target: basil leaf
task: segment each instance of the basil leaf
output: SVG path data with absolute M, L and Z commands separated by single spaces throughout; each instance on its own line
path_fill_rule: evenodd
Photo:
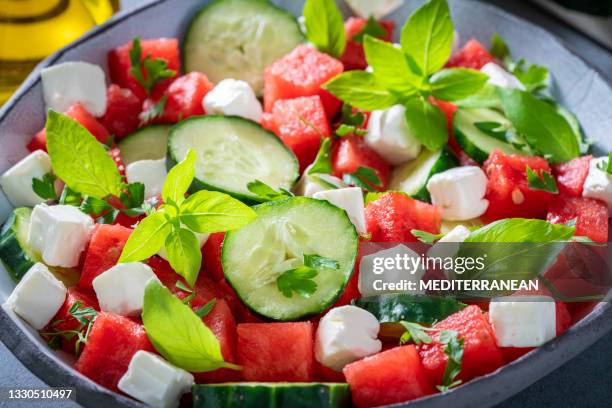
M 511 56 L 510 51 L 504 39 L 497 33 L 492 34 L 491 42 L 490 53 L 496 58 L 502 61 Z
M 256 213 L 249 207 L 240 201 L 235 199 L 224 193 L 202 190 L 188 197 L 180 207 L 180 212 L 179 217 L 181 222 L 193 231 L 201 233 L 207 233 L 222 232 L 240 228 L 249 223 L 256 218 Z
M 120 257 L 118 263 L 135 262 L 144 260 L 154 255 L 160 250 L 171 230 L 171 225 L 164 211 L 157 211 L 140 221 L 130 236 L 123 249 Z
M 540 190 L 549 192 L 554 194 L 558 194 L 558 189 L 557 184 L 555 179 L 550 172 L 544 170 L 540 171 L 539 176 L 537 171 L 532 170 L 528 165 L 526 171 L 526 175 L 528 183 L 528 187 L 533 190 Z
M 265 201 L 274 201 L 284 199 L 293 196 L 293 194 L 281 188 L 281 191 L 277 191 L 268 185 L 259 180 L 256 180 L 247 184 L 247 189 L 251 192 L 257 195 Z
M 345 184 L 356 186 L 361 188 L 367 191 L 375 191 L 375 187 L 381 187 L 382 183 L 375 170 L 369 167 L 360 166 L 355 172 L 351 173 L 345 173 L 343 176 L 343 180 Z
M 313 174 L 317 173 L 322 174 L 330 174 L 333 172 L 331 156 L 331 146 L 332 142 L 331 138 L 326 138 L 322 140 L 318 153 L 315 160 L 308 170 L 307 174 Z
M 102 199 L 109 196 L 119 196 L 123 187 L 122 178 L 114 161 L 107 153 L 104 147 L 93 137 L 89 131 L 77 122 L 65 115 L 49 110 L 46 124 L 47 148 L 55 174 L 73 190 L 83 194 Z
M 536 92 L 545 88 L 548 86 L 549 71 L 546 67 L 533 64 L 526 67 L 526 62 L 521 59 L 517 64 L 511 64 L 511 71 L 524 85 L 528 92 Z
M 340 266 L 339 262 L 329 258 L 324 257 L 314 254 L 310 255 L 304 254 L 304 265 L 311 268 L 316 269 L 321 268 L 325 268 L 337 270 Z
M 500 98 L 497 92 L 496 86 L 486 83 L 479 90 L 463 99 L 452 102 L 459 107 L 471 109 L 474 108 L 497 108 L 501 109 L 501 105 Z
M 199 241 L 193 232 L 184 228 L 174 229 L 167 237 L 165 241 L 165 246 L 168 256 L 168 261 L 175 272 L 184 278 L 189 285 L 193 287 L 198 276 L 201 264 L 202 258 Z
M 376 38 L 382 38 L 388 34 L 386 29 L 371 15 L 368 19 L 365 25 L 361 31 L 354 36 L 350 39 L 355 42 L 362 43 L 365 35 L 369 35 Z
M 431 92 L 434 97 L 441 100 L 450 101 L 460 100 L 468 97 L 478 92 L 488 80 L 488 76 L 482 72 L 471 69 L 461 68 L 453 68 L 449 69 L 444 69 L 436 73 L 430 78 Z
M 322 86 L 324 89 L 330 92 L 344 102 L 364 111 L 380 110 L 388 108 L 398 103 L 398 98 L 379 83 L 377 81 L 373 74 L 363 71 L 347 71 L 335 77 Z
M 448 133 L 445 114 L 436 106 L 421 98 L 414 98 L 405 103 L 406 110 L 405 115 L 407 125 L 410 133 L 414 135 L 429 150 L 433 151 L 442 148 L 446 143 L 448 139 Z
M 49 172 L 44 175 L 42 179 L 34 178 L 32 180 L 32 190 L 41 198 L 47 200 L 56 200 L 58 197 L 55 188 L 55 182 L 56 178 L 53 173 Z
M 442 238 L 446 234 L 442 233 L 438 234 L 433 234 L 425 231 L 414 229 L 410 231 L 413 236 L 414 236 L 420 241 L 427 244 L 432 244 L 436 241 Z
M 184 200 L 184 196 L 191 184 L 195 175 L 195 169 L 196 155 L 193 149 L 189 149 L 185 159 L 176 165 L 169 171 L 162 190 L 162 197 L 165 202 L 172 202 L 179 204 Z
M 343 17 L 334 0 L 307 0 L 304 5 L 303 12 L 305 19 L 306 37 L 317 49 L 330 55 L 333 57 L 338 58 L 343 55 L 346 44 L 346 37 Z
M 224 361 L 219 342 L 214 334 L 191 309 L 190 307 L 184 304 L 156 279 L 151 279 L 145 289 L 142 319 L 148 337 L 155 348 L 165 359 L 176 366 L 191 372 L 206 372 L 221 368 L 240 369 L 240 367 Z
M 510 218 L 493 222 L 474 231 L 468 236 L 464 242 L 481 243 L 540 243 L 566 241 L 570 239 L 575 231 L 575 228 L 561 224 L 553 224 L 546 221 L 534 219 Z
M 404 98 L 415 94 L 423 83 L 423 79 L 410 70 L 406 56 L 402 50 L 397 48 L 392 44 L 369 36 L 365 36 L 364 43 L 364 50 L 368 64 L 372 67 L 374 76 L 379 84 Z
M 291 298 L 294 292 L 300 296 L 306 298 L 308 298 L 317 291 L 317 285 L 314 279 L 318 274 L 318 270 L 305 266 L 300 267 L 283 272 L 277 279 L 277 289 L 286 297 Z
M 580 149 L 575 134 L 565 118 L 557 112 L 555 108 L 547 103 L 538 99 L 529 93 L 523 91 L 497 88 L 501 99 L 503 109 L 508 119 L 531 147 L 554 163 L 566 162 L 580 155 Z
M 450 57 L 454 31 L 447 0 L 430 0 L 414 12 L 403 27 L 401 35 L 401 44 L 405 53 L 411 57 L 415 64 L 420 70 L 419 75 L 427 76 L 437 71 L 443 67 Z

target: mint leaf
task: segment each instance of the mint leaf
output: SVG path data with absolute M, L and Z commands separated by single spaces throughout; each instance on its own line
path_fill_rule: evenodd
M 488 76 L 482 72 L 471 69 L 463 68 L 452 68 L 450 69 L 444 69 L 435 73 L 429 80 L 432 95 L 438 99 L 446 101 L 454 101 L 464 99 L 478 92 L 488 80 Z
M 307 174 L 313 174 L 317 173 L 322 174 L 331 174 L 333 171 L 331 156 L 331 146 L 332 142 L 331 138 L 324 138 L 321 142 L 319 150 L 315 159 L 313 163 L 308 170 Z
M 46 124 L 47 148 L 55 174 L 69 186 L 74 191 L 101 199 L 111 196 L 119 196 L 123 187 L 122 178 L 114 161 L 107 153 L 104 147 L 93 137 L 89 131 L 77 122 L 65 115 L 49 110 Z
M 580 148 L 575 134 L 565 118 L 557 112 L 555 108 L 549 104 L 536 98 L 528 92 L 498 88 L 504 112 L 512 124 L 530 146 L 538 153 L 548 158 L 551 162 L 556 163 L 566 162 L 580 155 Z
M 167 237 L 165 241 L 165 246 L 168 256 L 168 261 L 175 272 L 184 278 L 189 285 L 193 286 L 198 276 L 201 264 L 202 256 L 200 248 L 200 243 L 193 232 L 184 228 L 174 228 Z
M 120 257 L 118 263 L 135 262 L 144 260 L 156 254 L 164 244 L 166 238 L 172 230 L 170 221 L 168 220 L 168 216 L 162 209 L 148 216 L 139 222 L 127 241 L 123 249 Z
M 420 72 L 415 72 L 423 76 L 427 76 L 437 71 L 443 67 L 450 57 L 454 31 L 449 9 L 446 0 L 430 0 L 414 12 L 409 18 L 402 29 L 401 38 L 401 47 L 418 68 Z
M 216 304 L 216 299 L 214 298 L 201 307 L 195 310 L 194 312 L 198 317 L 203 318 L 207 316 L 212 310 Z
M 56 200 L 58 197 L 55 188 L 55 182 L 56 178 L 53 173 L 49 172 L 44 175 L 42 179 L 34 178 L 32 180 L 32 188 L 35 193 L 41 198 L 47 200 Z
M 340 266 L 339 262 L 329 258 L 324 257 L 314 254 L 310 255 L 304 254 L 304 266 L 315 269 L 321 268 L 325 268 L 337 270 Z
M 432 244 L 436 241 L 444 237 L 444 233 L 437 234 L 433 234 L 425 231 L 415 229 L 411 230 L 411 232 L 412 236 L 413 235 L 420 241 L 427 244 Z
M 282 189 L 279 191 L 274 190 L 273 188 L 259 180 L 255 180 L 247 184 L 247 189 L 251 192 L 259 197 L 264 201 L 274 201 L 284 199 L 293 196 L 293 194 L 286 190 Z
M 317 49 L 330 55 L 335 58 L 339 58 L 344 52 L 346 44 L 346 37 L 343 17 L 334 0 L 307 0 L 304 5 L 303 12 L 305 19 L 306 37 Z
M 431 337 L 427 333 L 427 331 L 432 331 L 435 329 L 428 328 L 416 323 L 404 321 L 399 322 L 407 331 L 401 335 L 400 340 L 400 344 L 405 344 L 411 341 L 415 344 L 421 344 L 423 343 L 428 344 L 432 342 Z
M 373 74 L 363 71 L 347 71 L 335 77 L 322 86 L 324 89 L 330 92 L 344 102 L 364 111 L 368 111 L 384 109 L 388 108 L 398 103 L 399 99 L 378 82 Z
M 387 35 L 387 30 L 373 17 L 375 16 L 370 16 L 362 30 L 352 37 L 352 41 L 359 42 L 357 43 L 362 43 L 365 35 L 368 35 L 377 38 L 381 38 Z
M 461 384 L 462 380 L 455 380 L 461 371 L 464 349 L 464 339 L 459 338 L 458 332 L 451 330 L 444 330 L 439 333 L 438 340 L 441 343 L 446 345 L 444 352 L 448 358 L 443 377 L 442 385 L 437 385 L 436 387 L 440 392 L 445 392 L 454 387 Z
M 130 73 L 146 91 L 149 94 L 156 83 L 161 80 L 174 77 L 177 73 L 176 71 L 169 69 L 166 61 L 162 59 L 152 59 L 150 55 L 145 56 L 143 60 L 142 53 L 141 41 L 139 37 L 136 37 L 133 41 L 129 54 L 131 63 Z
M 610 152 L 607 160 L 603 160 L 599 163 L 597 164 L 597 168 L 602 171 L 612 175 L 612 152 Z
M 416 136 L 423 145 L 429 150 L 433 151 L 442 148 L 448 140 L 448 133 L 445 114 L 436 106 L 421 98 L 414 98 L 405 103 L 406 111 L 405 113 L 406 123 L 410 133 Z
M 343 180 L 346 184 L 356 186 L 361 188 L 367 191 L 375 191 L 375 188 L 372 186 L 381 187 L 382 183 L 377 174 L 375 170 L 369 167 L 360 166 L 355 172 L 351 173 L 345 173 L 343 176 Z
M 528 187 L 533 190 L 541 190 L 556 194 L 558 193 L 558 189 L 557 184 L 555 179 L 550 172 L 544 171 L 546 170 L 541 170 L 539 176 L 537 171 L 532 170 L 528 165 L 526 171 L 526 175 L 528 183 Z
M 511 57 L 510 51 L 505 41 L 498 33 L 493 33 L 491 40 L 490 54 L 501 61 L 503 61 L 507 58 Z
M 168 203 L 172 202 L 180 205 L 184 199 L 185 194 L 189 188 L 195 176 L 195 169 L 196 155 L 194 151 L 190 148 L 185 158 L 168 172 L 162 191 L 162 197 L 164 201 Z
M 221 351 L 220 343 L 212 331 L 202 322 L 201 318 L 192 311 L 190 307 L 184 304 L 157 280 L 151 279 L 145 289 L 142 317 L 143 323 L 149 339 L 157 351 L 167 360 L 176 366 L 191 372 L 207 372 L 220 368 L 241 369 L 240 367 L 224 361 Z
M 179 216 L 180 222 L 196 233 L 207 233 L 222 232 L 241 228 L 256 218 L 256 213 L 249 207 L 240 201 L 226 194 L 218 192 L 202 190 L 190 196 L 181 204 Z
M 313 280 L 318 274 L 318 270 L 305 266 L 300 267 L 283 272 L 277 279 L 277 289 L 286 297 L 291 298 L 294 293 L 304 298 L 308 298 L 317 291 L 317 283 Z
M 140 121 L 140 125 L 143 126 L 157 118 L 161 117 L 164 113 L 168 98 L 167 95 L 163 95 L 154 105 L 147 110 L 140 113 L 139 117 Z

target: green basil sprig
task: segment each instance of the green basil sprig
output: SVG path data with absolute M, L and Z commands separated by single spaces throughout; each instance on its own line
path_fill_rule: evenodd
M 304 5 L 303 11 L 303 15 L 305 19 L 306 36 L 309 42 L 313 44 L 317 49 L 330 55 L 338 59 L 343 54 L 346 46 L 346 38 L 343 17 L 334 0 L 307 0 Z

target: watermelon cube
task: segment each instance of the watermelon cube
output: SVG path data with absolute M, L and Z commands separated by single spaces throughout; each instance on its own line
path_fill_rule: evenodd
M 420 361 L 416 348 L 412 345 L 393 348 L 347 365 L 343 370 L 344 374 L 349 385 L 353 401 L 356 407 L 365 408 L 403 402 L 419 398 L 434 393 L 434 389 L 428 379 L 425 371 Z
M 319 95 L 329 118 L 333 118 L 338 112 L 341 106 L 341 102 L 328 92 L 320 87 L 334 77 L 343 72 L 344 68 L 342 63 L 326 54 L 319 52 L 313 47 L 301 44 L 290 53 L 266 68 L 264 76 L 264 108 L 266 112 L 271 112 L 277 100 Z
M 452 330 L 458 332 L 460 337 L 464 340 L 464 350 L 462 366 L 458 378 L 466 382 L 475 377 L 489 373 L 502 366 L 504 362 L 502 354 L 496 342 L 493 330 L 486 316 L 478 306 L 472 305 L 434 325 L 433 327 L 440 330 Z M 442 380 L 448 358 L 444 352 L 445 345 L 438 342 L 438 334 L 433 333 L 432 337 L 434 341 L 429 344 L 422 343 L 419 347 L 419 352 L 424 367 L 432 384 L 437 385 L 442 384 Z
M 387 189 L 391 167 L 384 159 L 366 145 L 362 137 L 354 136 L 341 138 L 335 145 L 333 149 L 332 160 L 334 175 L 341 178 L 343 174 L 355 172 L 360 167 L 368 167 L 374 169 L 381 183 L 381 186 L 371 185 L 375 190 L 384 191 Z
M 221 259 L 223 243 L 225 236 L 224 232 L 210 234 L 205 244 L 202 249 L 202 257 L 204 270 L 208 276 L 217 282 L 224 279 L 224 274 Z
M 129 318 L 105 312 L 100 312 L 94 323 L 83 351 L 75 365 L 75 369 L 97 383 L 114 391 L 118 391 L 117 385 L 119 380 L 125 373 L 134 354 L 140 350 L 155 352 L 142 325 Z
M 461 67 L 470 68 L 478 70 L 488 63 L 491 62 L 495 62 L 495 59 L 481 43 L 474 39 L 470 39 L 458 52 L 451 56 L 446 65 L 448 67 Z
M 119 140 L 133 132 L 139 127 L 140 122 L 139 115 L 141 111 L 142 103 L 130 89 L 124 88 L 120 88 L 117 84 L 112 84 L 107 91 L 107 109 L 101 121 L 108 131 L 112 134 Z
M 330 130 L 329 123 L 319 96 L 302 97 L 292 99 L 276 101 L 272 110 L 274 132 L 278 135 L 285 144 L 291 149 L 298 159 L 301 172 L 314 161 L 321 143 L 321 137 L 330 137 Z
M 345 50 L 340 59 L 346 70 L 364 70 L 368 65 L 365 58 L 365 54 L 362 42 L 354 41 L 353 38 L 363 30 L 367 23 L 367 19 L 355 17 L 351 17 L 345 21 L 345 31 L 347 42 Z M 380 21 L 379 23 L 385 31 L 385 34 L 379 38 L 385 41 L 391 41 L 395 23 L 392 21 Z
M 439 233 L 441 225 L 441 217 L 437 208 L 430 204 L 413 199 L 402 193 L 390 192 L 371 202 L 365 207 L 365 214 L 367 229 L 371 235 L 371 242 L 418 242 L 411 232 L 414 228 L 435 234 Z
M 557 181 L 558 188 L 560 193 L 576 197 L 581 197 L 583 191 L 584 183 L 589 171 L 589 168 L 592 156 L 588 156 L 578 157 L 568 162 L 556 165 L 552 168 Z
M 134 43 L 131 41 L 109 52 L 108 58 L 108 62 L 111 80 L 123 88 L 129 88 L 142 102 L 147 96 L 147 92 L 131 74 L 130 71 L 132 67 L 130 53 Z M 152 59 L 161 59 L 167 62 L 168 68 L 179 73 L 181 67 L 180 62 L 180 53 L 178 40 L 174 38 L 161 38 L 159 39 L 141 40 L 141 46 L 142 50 L 141 57 L 142 62 L 148 55 Z M 168 87 L 173 80 L 173 77 L 159 82 L 155 85 L 152 91 L 152 96 L 161 95 L 164 90 Z
M 313 328 L 311 322 L 298 322 L 294 323 L 247 323 L 239 324 L 237 328 L 237 350 L 239 364 L 243 366 L 242 376 L 246 381 L 297 382 L 307 382 L 312 380 L 314 367 L 313 348 Z
M 577 236 L 585 236 L 596 242 L 604 243 L 608 241 L 608 226 L 609 222 L 607 203 L 595 199 L 580 197 L 574 197 L 567 195 L 561 194 L 551 202 L 546 219 L 551 223 L 560 224 L 566 224 L 572 220 L 576 221 L 575 227 Z
M 97 224 L 87 248 L 81 275 L 78 285 L 80 288 L 93 290 L 92 282 L 96 277 L 112 267 L 116 264 L 127 241 L 130 235 L 133 230 L 119 225 Z
M 487 220 L 495 220 L 505 218 L 544 218 L 549 204 L 553 198 L 553 194 L 542 190 L 534 190 L 529 188 L 526 173 L 526 167 L 530 168 L 539 174 L 543 171 L 552 172 L 547 160 L 541 157 L 531 156 L 507 155 L 498 150 L 494 150 L 484 164 L 483 168 L 488 177 L 487 193 L 485 198 L 489 200 L 489 206 L 483 218 Z

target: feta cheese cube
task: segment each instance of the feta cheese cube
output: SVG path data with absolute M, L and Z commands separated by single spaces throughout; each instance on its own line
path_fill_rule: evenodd
M 394 165 L 399 165 L 417 157 L 421 150 L 422 145 L 416 137 L 410 131 L 407 125 L 405 117 L 405 107 L 401 105 L 395 105 L 386 110 L 376 110 L 371 113 L 368 123 L 367 132 L 364 138 L 365 143 L 390 163 Z
M 258 122 L 259 122 L 263 112 L 262 107 L 253 90 L 247 82 L 233 79 L 225 79 L 220 82 L 204 97 L 203 104 L 206 114 L 228 115 L 239 116 Z
M 139 350 L 133 356 L 126 372 L 119 381 L 118 388 L 123 392 L 155 408 L 173 408 L 178 407 L 180 398 L 182 394 L 189 392 L 194 383 L 193 375 L 182 369 L 174 366 L 159 356 L 147 351 Z
M 345 210 L 350 219 L 357 229 L 358 233 L 363 234 L 367 233 L 365 221 L 365 212 L 362 189 L 358 187 L 350 187 L 346 188 L 343 188 L 318 192 L 313 195 L 313 198 L 321 200 L 325 200 L 336 206 Z
M 209 234 L 197 233 L 195 233 L 196 237 L 198 240 L 200 244 L 200 249 L 205 244 L 209 236 Z M 168 260 L 168 255 L 165 246 L 162 246 L 158 252 L 157 255 L 161 257 L 166 260 Z
M 141 160 L 133 162 L 127 165 L 126 170 L 126 175 L 128 182 L 132 183 L 137 182 L 144 184 L 145 190 L 145 199 L 151 198 L 161 194 L 167 174 L 166 159 L 152 160 Z
M 99 66 L 84 62 L 68 62 L 45 68 L 41 72 L 44 101 L 48 107 L 62 113 L 75 103 L 81 103 L 88 112 L 97 117 L 103 116 L 106 111 L 107 103 L 107 94 L 105 73 Z
M 356 306 L 348 305 L 332 309 L 320 320 L 315 339 L 315 357 L 318 362 L 336 371 L 341 371 L 345 365 L 368 356 L 379 352 L 382 348 L 382 343 L 377 338 L 380 326 L 376 317 L 369 312 Z
M 608 157 L 601 157 L 599 158 L 594 158 L 591 160 L 588 174 L 585 180 L 583 191 L 583 197 L 598 199 L 606 203 L 608 206 L 609 213 L 612 217 L 612 175 L 603 170 L 602 170 L 597 167 L 603 163 L 607 163 Z
M 142 310 L 143 305 L 145 288 L 150 279 L 158 279 L 149 266 L 139 262 L 117 264 L 98 276 L 93 281 L 93 287 L 99 302 L 101 310 L 125 316 L 138 316 Z
M 67 290 L 63 283 L 56 278 L 49 270 L 46 265 L 39 263 L 35 263 L 22 278 L 6 301 L 8 306 L 19 316 L 35 329 L 40 330 L 44 328 L 51 320 L 59 310 L 65 301 Z
M 353 12 L 359 16 L 366 19 L 372 16 L 377 20 L 399 8 L 404 4 L 404 0 L 346 0 L 346 2 Z
M 334 189 L 347 187 L 343 180 L 328 174 L 307 174 L 311 166 L 308 166 L 296 185 L 293 192 L 297 195 L 308 197 L 313 197 L 315 193 Z
M 487 184 L 487 177 L 480 167 L 474 166 L 463 166 L 450 169 L 432 176 L 427 183 L 427 189 L 431 196 L 432 204 L 439 208 L 443 220 L 456 221 L 467 220 L 481 216 L 487 210 L 489 203 L 484 197 L 486 192 Z
M 489 319 L 494 329 L 497 345 L 501 347 L 537 347 L 552 339 L 556 336 L 556 309 L 554 299 L 548 296 L 509 296 L 491 299 L 489 310 Z
M 481 72 L 485 73 L 489 77 L 488 84 L 499 86 L 503 88 L 525 90 L 525 88 L 521 81 L 513 75 L 497 64 L 490 61 L 481 68 Z
M 11 204 L 16 207 L 24 206 L 31 207 L 46 201 L 35 193 L 32 187 L 33 179 L 42 179 L 44 175 L 52 171 L 51 161 L 47 153 L 41 150 L 36 150 L 21 160 L 3 174 L 0 178 L 0 185 Z
M 471 231 L 466 227 L 462 225 L 458 225 L 450 231 L 434 244 L 427 252 L 427 256 L 430 258 L 440 258 L 453 257 L 459 249 L 461 243 L 470 235 Z M 449 278 L 452 276 L 452 271 L 448 270 L 444 270 L 445 275 Z
M 48 265 L 68 268 L 78 266 L 81 254 L 90 240 L 94 224 L 92 218 L 82 212 L 76 207 L 68 205 L 59 205 L 49 206 L 45 204 L 40 204 L 35 206 L 32 212 L 28 235 L 28 241 L 34 250 L 41 253 L 43 262 Z

